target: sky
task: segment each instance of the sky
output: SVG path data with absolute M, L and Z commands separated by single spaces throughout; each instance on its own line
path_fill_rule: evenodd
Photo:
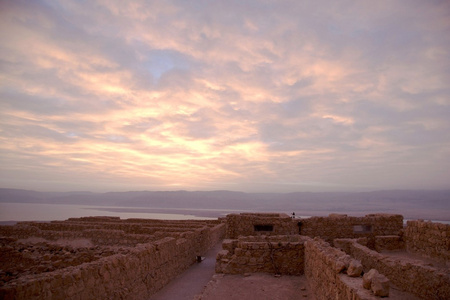
M 0 0 L 0 187 L 53 191 L 202 190 L 229 190 L 249 192 L 358 191 L 386 189 L 450 189 L 450 1 L 241 1 L 209 1 Z

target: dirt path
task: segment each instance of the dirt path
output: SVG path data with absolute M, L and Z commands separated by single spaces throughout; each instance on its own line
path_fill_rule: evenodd
M 195 264 L 170 282 L 170 283 L 150 298 L 152 300 L 192 300 L 194 296 L 200 294 L 215 273 L 215 268 L 216 256 L 219 251 L 222 250 L 222 241 L 221 241 L 207 252 L 203 261 Z

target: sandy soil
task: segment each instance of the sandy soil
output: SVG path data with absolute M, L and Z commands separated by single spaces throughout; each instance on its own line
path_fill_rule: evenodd
M 202 294 L 194 299 L 209 300 L 272 300 L 308 299 L 316 299 L 311 293 L 305 276 L 284 276 L 276 277 L 270 274 L 261 274 L 241 275 L 220 274 L 216 274 L 208 284 Z
M 425 265 L 433 267 L 441 270 L 450 274 L 450 261 L 444 261 L 431 258 L 427 258 L 422 256 L 418 254 L 407 252 L 403 250 L 396 250 L 394 251 L 381 251 L 382 254 L 393 259 L 400 260 L 404 262 L 414 264 Z

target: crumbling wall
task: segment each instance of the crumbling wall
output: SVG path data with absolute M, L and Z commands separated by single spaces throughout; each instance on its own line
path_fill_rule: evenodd
M 399 215 L 383 214 L 370 214 L 363 217 L 350 217 L 346 215 L 333 215 L 333 214 L 328 217 L 313 217 L 299 220 L 298 225 L 300 229 L 300 234 L 312 237 L 320 237 L 330 243 L 337 238 L 357 238 L 364 237 L 368 238 L 368 246 L 373 249 L 375 246 L 375 236 L 400 235 L 403 227 L 403 216 Z
M 402 291 L 411 293 L 423 299 L 450 299 L 450 275 L 448 271 L 436 268 L 419 261 L 405 261 L 398 258 L 392 258 L 372 250 L 360 244 L 356 240 L 346 239 L 340 239 L 340 243 L 347 253 L 356 259 L 360 260 L 366 271 L 372 268 L 376 269 L 385 276 Z
M 31 236 L 39 237 L 51 241 L 77 239 L 88 239 L 97 245 L 124 246 L 134 246 L 140 243 L 146 243 L 158 240 L 165 237 L 172 237 L 177 238 L 182 237 L 184 232 L 188 232 L 205 226 L 210 227 L 222 222 L 209 220 L 195 221 L 180 221 L 133 219 L 122 220 L 115 217 L 84 217 L 82 218 L 71 218 L 66 221 L 38 222 L 21 222 L 14 226 L 0 226 L 0 236 L 8 236 L 20 239 L 25 239 Z
M 42 231 L 38 228 L 33 226 L 28 226 L 20 224 L 16 224 L 18 225 L 8 225 L 0 226 L 0 236 L 12 236 L 19 239 L 23 238 L 27 238 L 31 236 L 38 236 L 41 232 Z
M 241 237 L 236 240 L 225 240 L 223 243 L 223 250 L 217 255 L 216 266 L 216 273 L 236 274 L 253 273 L 259 272 L 278 274 L 299 275 L 304 273 L 304 242 L 310 238 L 296 235 L 291 236 L 259 236 Z
M 305 242 L 305 274 L 312 290 L 317 300 L 342 299 L 351 299 L 355 300 L 372 299 L 378 299 L 362 287 L 362 277 L 352 278 L 343 273 L 346 268 L 346 264 L 350 259 L 348 255 L 344 252 L 331 246 L 328 243 L 318 238 L 313 239 Z
M 223 238 L 226 226 L 222 223 L 206 223 L 200 228 L 195 228 L 180 234 L 178 238 L 168 237 L 149 243 L 139 244 L 119 254 L 114 254 L 84 263 L 38 274 L 20 277 L 0 287 L 0 299 L 131 299 L 147 299 L 171 280 L 190 266 L 196 260 L 196 256 L 204 254 L 209 248 Z
M 403 250 L 405 249 L 405 244 L 401 236 L 395 235 L 391 235 L 387 236 L 375 236 L 375 250 L 378 252 L 386 251 Z
M 49 232 L 49 238 L 52 231 L 55 235 L 59 235 L 63 234 L 68 236 L 73 235 L 81 235 L 81 232 L 91 230 L 100 230 L 121 231 L 127 234 L 140 234 L 151 235 L 160 232 L 168 233 L 169 232 L 179 233 L 197 228 L 214 224 L 207 220 L 200 222 L 187 221 L 182 223 L 184 221 L 175 221 L 155 220 L 133 219 L 127 219 L 127 222 L 111 217 L 111 219 L 106 219 L 103 217 L 88 217 L 76 219 L 71 218 L 67 221 L 54 221 L 46 223 L 32 222 L 21 222 L 18 224 L 27 227 L 34 227 L 44 232 Z
M 450 262 L 450 225 L 447 224 L 428 222 L 419 220 L 415 221 L 407 221 L 407 226 L 404 233 L 404 237 L 407 251 L 419 254 L 423 256 L 441 260 L 445 262 Z
M 242 213 L 240 214 L 231 214 L 227 215 L 226 220 L 227 227 L 226 230 L 226 238 L 231 239 L 236 239 L 240 236 L 276 235 L 283 235 L 298 234 L 298 229 L 296 224 L 287 214 L 271 213 Z

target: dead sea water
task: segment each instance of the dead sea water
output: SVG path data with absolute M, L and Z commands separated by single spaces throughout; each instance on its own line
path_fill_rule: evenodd
M 0 222 L 13 221 L 41 221 L 64 220 L 70 218 L 74 218 L 92 216 L 117 216 L 123 219 L 132 218 L 160 219 L 171 220 L 204 219 L 215 219 L 210 217 L 198 216 L 189 213 L 185 214 L 181 213 L 170 213 L 150 212 L 148 208 L 141 208 L 133 207 L 132 209 L 124 207 L 102 207 L 83 205 L 49 204 L 21 203 L 0 203 Z

